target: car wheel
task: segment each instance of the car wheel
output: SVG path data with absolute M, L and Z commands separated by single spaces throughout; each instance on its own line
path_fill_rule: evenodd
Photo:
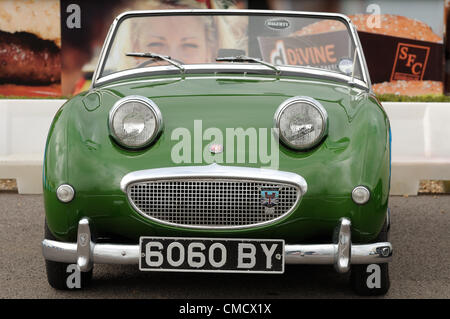
M 388 291 L 390 287 L 389 268 L 389 264 L 387 263 L 380 264 L 352 265 L 351 267 L 350 280 L 352 288 L 358 295 L 367 296 L 385 295 Z M 374 242 L 383 242 L 388 241 L 389 230 L 386 222 L 385 222 L 381 231 Z
M 60 290 L 68 290 L 76 288 L 82 288 L 87 287 L 90 283 L 92 279 L 93 269 L 87 272 L 78 272 L 78 271 L 75 264 L 64 263 L 46 260 L 45 259 L 47 277 L 48 283 L 54 288 Z M 48 227 L 46 220 L 45 223 L 45 239 L 53 240 L 57 240 L 50 231 Z M 78 273 L 80 275 L 78 279 L 76 277 Z

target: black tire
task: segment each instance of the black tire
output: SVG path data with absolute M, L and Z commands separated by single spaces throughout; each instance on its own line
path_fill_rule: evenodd
M 384 295 L 388 292 L 390 287 L 389 268 L 389 263 L 384 263 L 382 264 L 377 264 L 379 267 L 379 272 L 380 276 L 379 281 L 379 286 L 375 285 L 374 286 L 373 275 L 370 279 L 370 281 L 373 286 L 370 288 L 367 282 L 369 278 L 374 272 L 378 270 L 377 266 L 372 266 L 370 264 L 364 265 L 352 265 L 351 267 L 350 282 L 353 289 L 358 295 L 365 296 L 375 296 Z M 385 222 L 381 231 L 375 240 L 375 242 L 383 242 L 388 241 L 389 230 L 386 222 Z M 373 267 L 376 269 L 371 269 Z
M 45 260 L 47 277 L 48 283 L 54 288 L 60 290 L 67 290 L 76 289 L 75 287 L 73 288 L 68 287 L 67 282 L 68 277 L 72 274 L 70 271 L 68 273 L 68 268 L 71 264 Z M 81 272 L 80 285 L 81 289 L 88 286 L 91 282 L 93 273 L 93 268 L 89 272 Z M 56 240 L 56 239 L 50 231 L 48 227 L 46 220 L 45 223 L 45 239 Z

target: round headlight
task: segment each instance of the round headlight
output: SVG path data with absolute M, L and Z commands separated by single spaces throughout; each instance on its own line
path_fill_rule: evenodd
M 283 143 L 289 147 L 298 150 L 302 150 L 311 148 L 321 141 L 327 132 L 327 112 L 319 102 L 312 98 L 308 97 L 293 97 L 283 102 L 276 111 L 274 118 L 275 127 L 279 129 L 279 136 Z
M 109 123 L 110 133 L 119 144 L 128 148 L 141 148 L 150 144 L 158 135 L 162 128 L 162 118 L 160 110 L 154 102 L 147 98 L 139 96 L 128 96 L 116 102 L 109 114 Z

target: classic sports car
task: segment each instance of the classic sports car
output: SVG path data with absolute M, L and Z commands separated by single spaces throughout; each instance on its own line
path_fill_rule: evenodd
M 358 294 L 385 294 L 389 288 L 388 264 L 392 257 L 392 245 L 388 242 L 389 218 L 388 199 L 390 184 L 390 127 L 388 117 L 373 93 L 362 49 L 355 28 L 345 15 L 321 13 L 237 10 L 128 11 L 116 18 L 108 34 L 90 90 L 68 100 L 56 114 L 50 129 L 46 147 L 43 178 L 46 216 L 43 250 L 49 285 L 61 289 L 68 288 L 69 266 L 76 265 L 82 286 L 90 282 L 94 264 L 135 264 L 142 271 L 222 272 L 282 274 L 286 264 L 330 264 L 340 273 L 350 273 L 351 284 Z

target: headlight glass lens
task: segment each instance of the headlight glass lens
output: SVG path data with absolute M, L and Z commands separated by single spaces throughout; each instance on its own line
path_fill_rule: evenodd
M 284 102 L 279 108 L 276 113 L 275 120 L 276 127 L 278 127 L 281 140 L 290 147 L 299 150 L 311 148 L 319 142 L 326 133 L 327 125 L 327 113 L 320 103 L 310 98 L 302 97 L 295 97 Z
M 153 141 L 161 128 L 162 121 L 161 114 L 157 106 L 150 100 L 143 97 L 127 97 L 119 101 L 118 101 L 111 111 L 110 116 L 110 127 L 111 133 L 118 143 L 126 147 L 133 148 L 139 148 L 147 145 Z

